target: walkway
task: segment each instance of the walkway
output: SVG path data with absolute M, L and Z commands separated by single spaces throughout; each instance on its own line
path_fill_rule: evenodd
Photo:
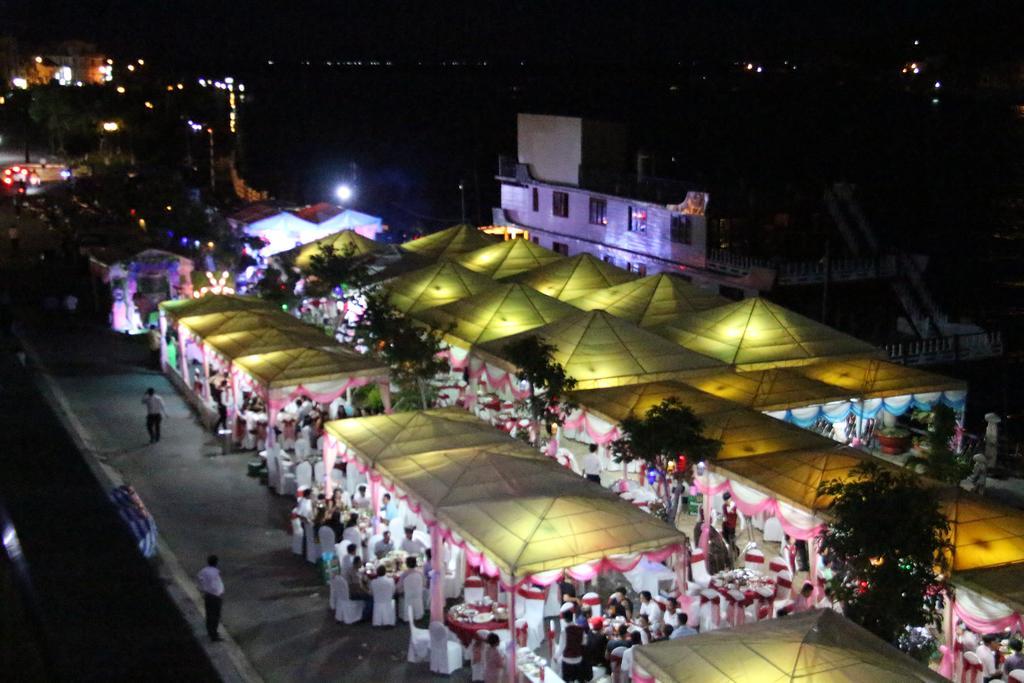
M 135 487 L 157 521 L 162 540 L 180 563 L 179 580 L 195 575 L 210 552 L 219 554 L 226 588 L 224 625 L 259 676 L 268 681 L 420 681 L 432 679 L 425 664 L 406 664 L 408 629 L 372 630 L 368 625 L 342 626 L 329 614 L 327 592 L 312 566 L 290 552 L 289 500 L 274 495 L 245 473 L 251 453 L 220 455 L 219 445 L 201 429 L 186 405 L 163 376 L 144 367 L 147 355 L 143 339 L 132 339 L 90 326 L 56 330 L 52 320 L 29 329 L 31 344 L 49 370 L 88 447 Z M 150 385 L 165 398 L 170 417 L 164 420 L 164 439 L 157 445 L 148 445 L 140 398 Z M 467 667 L 453 677 L 438 680 L 470 680 Z M 202 629 L 198 611 L 192 615 L 196 629 Z

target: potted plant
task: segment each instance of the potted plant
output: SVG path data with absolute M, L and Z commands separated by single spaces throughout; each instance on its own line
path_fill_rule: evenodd
M 911 435 L 910 431 L 902 427 L 895 426 L 893 427 L 884 427 L 877 431 L 877 437 L 883 453 L 895 455 L 901 454 L 905 452 L 910 448 L 911 442 Z

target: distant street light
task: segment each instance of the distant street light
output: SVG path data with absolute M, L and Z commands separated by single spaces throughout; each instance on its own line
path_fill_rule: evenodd
M 106 121 L 102 123 L 102 128 L 104 132 L 109 132 L 111 133 L 119 131 L 119 124 L 115 121 Z
M 462 224 L 466 224 L 466 213 L 465 194 L 464 190 L 465 188 L 464 184 L 461 180 L 458 185 L 458 188 L 460 192 L 461 206 L 461 219 Z
M 340 184 L 335 191 L 336 197 L 342 202 L 348 202 L 352 197 L 354 193 L 352 187 L 346 184 Z

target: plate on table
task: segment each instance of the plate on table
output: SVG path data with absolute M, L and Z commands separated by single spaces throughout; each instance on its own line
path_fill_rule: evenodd
M 473 618 L 474 623 L 480 624 L 487 623 L 493 620 L 491 613 L 483 613 L 481 614 L 476 614 Z

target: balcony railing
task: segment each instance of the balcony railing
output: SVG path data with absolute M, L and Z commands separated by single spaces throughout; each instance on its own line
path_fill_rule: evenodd
M 1000 332 L 982 332 L 973 334 L 958 335 L 891 344 L 885 347 L 892 361 L 908 365 L 927 365 L 996 357 L 1003 354 L 1003 341 Z

